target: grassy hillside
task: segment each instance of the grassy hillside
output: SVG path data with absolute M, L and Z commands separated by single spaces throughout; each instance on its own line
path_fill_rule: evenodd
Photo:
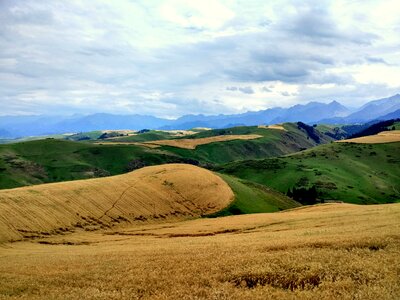
M 327 200 L 334 199 L 352 203 L 366 204 L 395 202 L 400 200 L 400 143 L 373 144 L 332 143 L 283 157 L 260 160 L 251 160 L 229 163 L 216 170 L 220 172 L 234 175 L 238 177 L 265 185 L 285 193 L 294 187 L 304 187 L 308 188 L 315 186 L 318 194 L 318 198 Z
M 85 231 L 39 239 L 32 241 L 7 244 L 0 248 L 0 298 L 9 299 L 212 299 L 369 299 L 400 299 L 399 271 L 400 267 L 400 236 L 399 232 L 400 204 L 372 206 L 362 206 L 345 204 L 326 204 L 278 213 L 234 216 L 211 219 L 199 219 L 181 222 L 129 226 L 91 232 Z
M 226 142 L 234 140 L 251 140 L 261 138 L 264 136 L 252 134 L 247 134 L 245 135 L 225 135 L 213 136 L 204 138 L 180 139 L 172 139 L 166 140 L 150 141 L 145 143 L 146 145 L 161 146 L 169 146 L 177 148 L 189 149 L 194 150 L 199 146 L 213 143 L 217 143 Z
M 391 130 L 389 131 L 384 131 L 380 132 L 377 134 L 373 135 L 369 135 L 353 138 L 351 138 L 343 140 L 338 141 L 338 142 L 349 143 L 359 143 L 370 144 L 383 143 L 400 142 L 400 130 Z
M 153 141 L 167 139 L 171 139 L 175 137 L 174 134 L 170 133 L 171 132 L 162 131 L 150 130 L 150 131 L 142 133 L 135 135 L 119 137 L 113 139 L 108 141 L 125 142 L 140 142 Z M 104 141 L 107 142 L 107 140 Z
M 128 172 L 140 167 L 166 163 L 181 162 L 187 162 L 187 159 L 178 158 L 175 154 L 155 149 L 150 149 L 143 147 L 132 145 L 97 145 L 68 141 L 48 139 L 42 140 L 4 145 L 0 145 L 0 188 L 10 188 L 34 184 L 98 177 L 120 174 Z
M 381 132 L 385 131 L 396 130 L 396 127 L 399 127 L 400 119 L 393 119 L 391 120 L 381 121 L 368 126 L 368 127 L 350 136 L 349 138 L 354 138 L 366 136 L 375 135 Z
M 184 138 L 203 138 L 221 135 L 243 135 L 254 134 L 263 136 L 253 140 L 243 141 L 238 140 L 225 142 L 212 143 L 198 146 L 193 150 L 164 146 L 160 148 L 176 154 L 182 157 L 194 159 L 203 162 L 214 164 L 219 164 L 234 161 L 252 158 L 260 158 L 273 157 L 296 152 L 305 149 L 313 147 L 321 143 L 326 143 L 333 140 L 317 131 L 318 141 L 313 140 L 306 131 L 298 128 L 297 124 L 291 123 L 285 123 L 284 126 L 287 131 L 276 129 L 259 128 L 254 126 L 250 127 L 239 127 L 206 131 Z
M 252 140 L 239 140 L 224 142 L 217 142 L 199 146 L 193 150 L 165 146 L 155 149 L 134 145 L 115 144 L 111 143 L 101 145 L 84 142 L 78 142 L 49 139 L 9 144 L 0 146 L 0 188 L 10 188 L 34 184 L 107 176 L 125 173 L 141 167 L 165 163 L 172 163 L 177 162 L 199 164 L 203 166 L 207 166 L 245 159 L 272 157 L 295 152 L 319 144 L 309 137 L 307 132 L 298 128 L 296 124 L 289 123 L 284 125 L 287 131 L 252 127 L 240 127 L 228 129 L 204 131 L 188 137 L 193 138 L 207 137 L 228 134 L 257 134 L 263 137 Z M 146 139 L 150 138 L 151 131 L 139 135 Z M 320 143 L 328 141 L 325 137 L 321 136 Z M 165 138 L 164 134 L 159 138 Z
M 259 184 L 240 179 L 224 174 L 218 174 L 229 184 L 235 195 L 235 199 L 229 206 L 218 212 L 212 215 L 212 217 L 232 215 L 243 214 L 256 213 L 275 212 L 300 206 L 300 203 L 297 202 L 283 194 Z
M 218 176 L 207 170 L 190 165 L 180 164 L 169 164 L 144 168 L 127 174 L 110 177 L 40 185 L 0 191 L 0 242 L 21 239 L 25 237 L 33 238 L 76 231 L 80 229 L 93 230 L 108 228 L 116 224 L 160 220 L 194 217 L 214 213 L 228 206 L 235 196 L 228 184 Z

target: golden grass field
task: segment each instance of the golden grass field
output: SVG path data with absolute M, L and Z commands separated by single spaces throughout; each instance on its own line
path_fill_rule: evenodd
M 214 219 L 197 219 L 187 221 L 117 227 L 91 232 L 82 230 L 72 233 L 27 241 L 3 244 L 0 248 L 0 299 L 372 299 L 400 299 L 400 204 L 360 206 L 347 204 L 326 204 L 278 213 L 234 216 Z
M 210 171 L 190 165 L 180 164 L 170 164 L 143 168 L 127 174 L 110 177 L 39 185 L 5 190 L 0 190 L 0 242 L 41 237 L 56 234 L 63 234 L 80 229 L 88 230 L 86 231 L 108 228 L 120 223 L 135 223 L 152 222 L 162 219 L 179 219 L 199 216 L 218 211 L 226 207 L 234 198 L 233 192 L 225 181 Z
M 365 136 L 357 138 L 342 140 L 336 141 L 338 142 L 353 143 L 372 143 L 370 144 L 382 143 L 399 142 L 400 140 L 400 130 L 393 130 L 391 131 L 384 131 L 379 133 L 375 135 L 367 136 Z
M 147 148 L 152 148 L 152 149 L 161 147 L 160 146 L 160 145 L 151 144 L 147 144 L 140 142 L 115 142 L 116 138 L 109 138 L 108 137 L 107 142 L 94 142 L 93 144 L 103 145 L 107 146 L 108 145 L 132 145 L 143 146 Z
M 169 146 L 187 149 L 195 149 L 197 146 L 217 142 L 221 142 L 235 140 L 249 140 L 263 137 L 261 135 L 253 134 L 249 134 L 247 135 L 225 135 L 194 139 L 188 139 L 166 140 L 162 140 L 152 141 L 141 143 L 145 145 L 150 145 Z
M 267 125 L 269 126 L 263 125 L 259 125 L 258 128 L 271 129 L 275 129 L 280 130 L 287 131 L 283 126 L 282 124 L 277 124 L 273 125 Z

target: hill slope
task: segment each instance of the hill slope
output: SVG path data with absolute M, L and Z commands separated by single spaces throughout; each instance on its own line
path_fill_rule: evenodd
M 275 212 L 298 207 L 302 205 L 282 193 L 277 191 L 266 187 L 266 186 L 237 178 L 224 174 L 217 174 L 220 176 L 229 184 L 235 195 L 235 199 L 226 208 L 209 216 L 214 217 L 233 215 L 257 213 Z
M 226 182 L 216 175 L 209 171 L 195 166 L 180 164 L 171 164 L 144 168 L 124 175 L 111 177 L 41 185 L 0 191 L 0 242 L 8 240 L 16 240 L 26 237 L 39 237 L 53 234 L 73 231 L 83 227 L 86 231 L 110 227 L 121 222 L 139 222 L 150 220 L 199 216 L 216 212 L 228 206 L 235 196 Z
M 393 130 L 391 131 L 384 131 L 374 135 L 371 135 L 354 138 L 339 141 L 337 142 L 348 143 L 361 143 L 368 144 L 383 143 L 400 142 L 400 130 Z
M 192 159 L 205 163 L 218 164 L 252 158 L 256 159 L 261 158 L 274 157 L 291 153 L 310 148 L 320 144 L 328 143 L 334 139 L 323 134 L 313 127 L 302 123 L 285 123 L 282 127 L 286 130 L 265 128 L 254 126 L 246 126 L 224 129 L 208 130 L 186 138 L 198 139 L 224 135 L 258 135 L 262 137 L 256 139 L 243 141 L 244 140 L 236 140 L 224 142 L 219 142 L 196 146 L 196 149 L 185 149 L 168 146 L 163 146 L 159 148 L 175 154 L 183 158 Z
M 95 145 L 86 143 L 48 139 L 49 140 L 42 140 L 3 145 L 0 145 L 0 188 L 11 188 L 35 184 L 56 182 L 97 177 L 101 177 L 125 173 L 141 167 L 167 163 L 186 163 L 188 159 L 183 159 L 172 153 L 133 145 Z
M 395 202 L 400 200 L 400 142 L 373 144 L 335 143 L 320 146 L 288 156 L 261 160 L 250 160 L 230 163 L 216 169 L 220 172 L 234 175 L 241 178 L 266 185 L 284 193 L 293 188 L 316 188 L 318 199 L 329 200 L 333 199 L 353 203 L 367 204 Z
M 156 149 L 152 149 L 143 146 L 120 143 L 119 139 L 115 139 L 116 143 L 109 142 L 102 145 L 88 143 L 49 139 L 10 144 L 0 145 L 0 188 L 10 188 L 34 184 L 46 183 L 106 176 L 125 173 L 141 167 L 167 163 L 189 163 L 202 166 L 212 165 L 250 158 L 264 158 L 278 156 L 291 153 L 333 140 L 311 127 L 301 127 L 297 124 L 288 123 L 283 125 L 286 130 L 252 127 L 239 127 L 220 130 L 209 130 L 185 137 L 183 139 L 197 139 L 231 135 L 258 135 L 262 137 L 252 140 L 241 140 L 218 142 L 198 146 L 194 149 L 184 149 L 168 146 L 162 146 Z

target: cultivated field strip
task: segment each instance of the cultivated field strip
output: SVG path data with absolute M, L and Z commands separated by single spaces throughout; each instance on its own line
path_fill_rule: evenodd
M 127 174 L 110 177 L 49 184 L 5 190 L 0 190 L 0 242 L 19 240 L 23 238 L 38 238 L 55 234 L 63 234 L 81 229 L 88 231 L 107 228 L 120 223 L 141 223 L 147 221 L 151 222 L 168 219 L 179 219 L 213 213 L 226 207 L 234 198 L 233 192 L 225 181 L 210 171 L 190 165 L 180 164 L 170 164 L 144 168 Z
M 273 125 L 259 125 L 258 128 L 270 129 L 274 129 L 278 130 L 287 131 L 283 126 L 282 124 L 275 124 Z
M 260 138 L 263 136 L 256 134 L 248 134 L 246 135 L 223 135 L 204 138 L 190 139 L 182 139 L 166 140 L 162 140 L 145 142 L 142 144 L 147 144 L 163 146 L 169 146 L 187 149 L 195 149 L 197 146 L 217 142 L 223 142 L 235 140 L 250 140 Z
M 391 131 L 384 131 L 377 134 L 376 135 L 366 136 L 351 139 L 341 140 L 340 140 L 336 142 L 349 143 L 354 143 L 371 144 L 390 143 L 395 142 L 399 142 L 400 140 L 400 130 L 393 130 Z

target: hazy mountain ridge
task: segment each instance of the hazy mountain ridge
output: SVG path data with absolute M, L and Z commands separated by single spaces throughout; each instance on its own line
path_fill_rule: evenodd
M 119 115 L 104 113 L 98 113 L 84 116 L 80 115 L 68 116 L 6 116 L 0 117 L 0 138 L 13 138 L 27 136 L 41 135 L 111 129 L 128 129 L 139 130 L 144 128 L 153 129 L 188 129 L 197 127 L 223 128 L 241 125 L 249 126 L 263 124 L 273 124 L 285 122 L 323 123 L 340 124 L 365 123 L 376 119 L 383 120 L 390 119 L 399 114 L 400 106 L 400 93 L 391 97 L 370 101 L 354 112 L 336 101 L 328 103 L 312 102 L 305 104 L 298 104 L 288 108 L 277 107 L 258 111 L 251 111 L 239 114 L 223 115 L 186 115 L 174 120 L 165 119 L 152 116 L 135 114 L 131 115 Z
M 371 121 L 376 119 L 383 120 L 391 119 L 390 114 L 400 109 L 400 94 L 396 94 L 396 95 L 386 98 L 371 101 L 367 103 L 361 107 L 355 112 L 345 117 L 339 118 L 322 119 L 321 122 L 330 123 L 340 123 L 344 124 L 357 123 L 363 123 Z M 385 116 L 388 115 L 388 117 Z

